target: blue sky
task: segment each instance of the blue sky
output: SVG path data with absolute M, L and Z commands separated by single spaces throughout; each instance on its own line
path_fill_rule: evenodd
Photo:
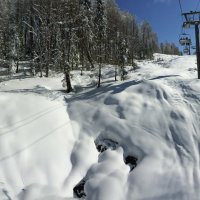
M 139 21 L 146 20 L 152 25 L 153 29 L 157 34 L 159 39 L 159 42 L 164 42 L 166 41 L 173 42 L 177 45 L 179 45 L 178 40 L 179 40 L 179 34 L 181 33 L 181 29 L 182 21 L 180 13 L 180 7 L 178 1 L 179 0 L 116 0 L 120 8 L 134 14 L 137 18 Z M 195 11 L 197 7 L 198 3 L 199 0 L 181 0 L 183 12 Z M 186 34 L 187 33 L 191 34 L 191 36 L 193 44 L 195 44 L 194 35 L 194 29 L 190 29 L 192 30 L 186 30 Z M 197 10 L 199 11 L 200 9 L 200 5 L 199 5 Z

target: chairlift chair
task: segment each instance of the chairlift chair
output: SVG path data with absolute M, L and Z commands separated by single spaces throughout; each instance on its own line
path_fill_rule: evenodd
M 181 46 L 190 46 L 192 44 L 190 35 L 185 33 L 183 35 L 182 33 L 179 37 L 179 42 Z
M 190 23 L 184 22 L 182 27 L 186 29 L 189 29 L 191 27 Z
M 189 50 L 190 49 L 186 48 L 183 50 L 184 54 L 189 54 Z

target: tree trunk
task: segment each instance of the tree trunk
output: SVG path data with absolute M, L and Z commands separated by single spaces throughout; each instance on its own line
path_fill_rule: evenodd
M 115 81 L 117 81 L 117 66 L 115 66 Z
M 99 69 L 98 82 L 98 87 L 97 85 L 98 89 L 101 85 L 101 62 L 99 65 Z
M 40 71 L 40 76 L 42 79 L 43 75 L 42 68 L 42 63 L 40 61 L 39 65 Z
M 101 85 L 101 74 L 102 60 L 102 45 L 100 40 L 100 45 L 99 58 L 99 69 L 98 82 L 98 87 L 97 85 L 98 89 Z
M 92 58 L 89 50 L 87 46 L 85 44 L 84 46 L 87 58 L 90 64 L 92 69 L 94 69 L 94 66 Z
M 16 67 L 16 73 L 19 73 L 19 60 L 17 58 Z
M 47 79 L 49 76 L 49 64 L 47 62 L 46 69 L 46 75 L 45 75 Z
M 66 92 L 69 93 L 73 91 L 71 84 L 70 75 L 69 71 L 67 69 L 65 72 L 65 79 L 67 87 L 67 88 Z

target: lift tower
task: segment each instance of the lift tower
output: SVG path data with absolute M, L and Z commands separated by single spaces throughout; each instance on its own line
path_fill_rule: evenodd
M 195 27 L 196 46 L 197 65 L 198 79 L 200 79 L 200 54 L 199 37 L 199 32 L 200 16 L 200 12 L 194 12 L 192 11 L 188 13 L 182 13 L 182 14 L 185 18 L 185 22 L 183 22 L 183 27 L 186 28 Z

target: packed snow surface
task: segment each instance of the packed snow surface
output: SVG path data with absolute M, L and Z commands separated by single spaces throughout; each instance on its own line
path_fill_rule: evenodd
M 92 74 L 86 71 L 82 77 L 79 72 L 73 72 L 73 83 L 75 90 L 69 96 L 62 91 L 62 77 L 16 79 L 0 83 L 0 200 L 68 200 L 76 199 L 73 194 L 73 188 L 83 179 L 85 180 L 84 191 L 88 200 L 199 200 L 200 194 L 200 88 L 200 82 L 197 78 L 196 63 L 196 56 L 174 56 L 155 54 L 154 60 L 136 61 L 137 69 L 133 70 L 131 66 L 127 66 L 128 73 L 126 82 L 114 82 L 114 66 L 104 66 L 102 79 L 102 87 L 98 89 L 94 87 L 95 78 Z M 100 153 L 96 149 L 95 142 L 114 141 L 116 145 Z M 124 163 L 127 156 L 137 157 L 137 166 L 132 170 Z

